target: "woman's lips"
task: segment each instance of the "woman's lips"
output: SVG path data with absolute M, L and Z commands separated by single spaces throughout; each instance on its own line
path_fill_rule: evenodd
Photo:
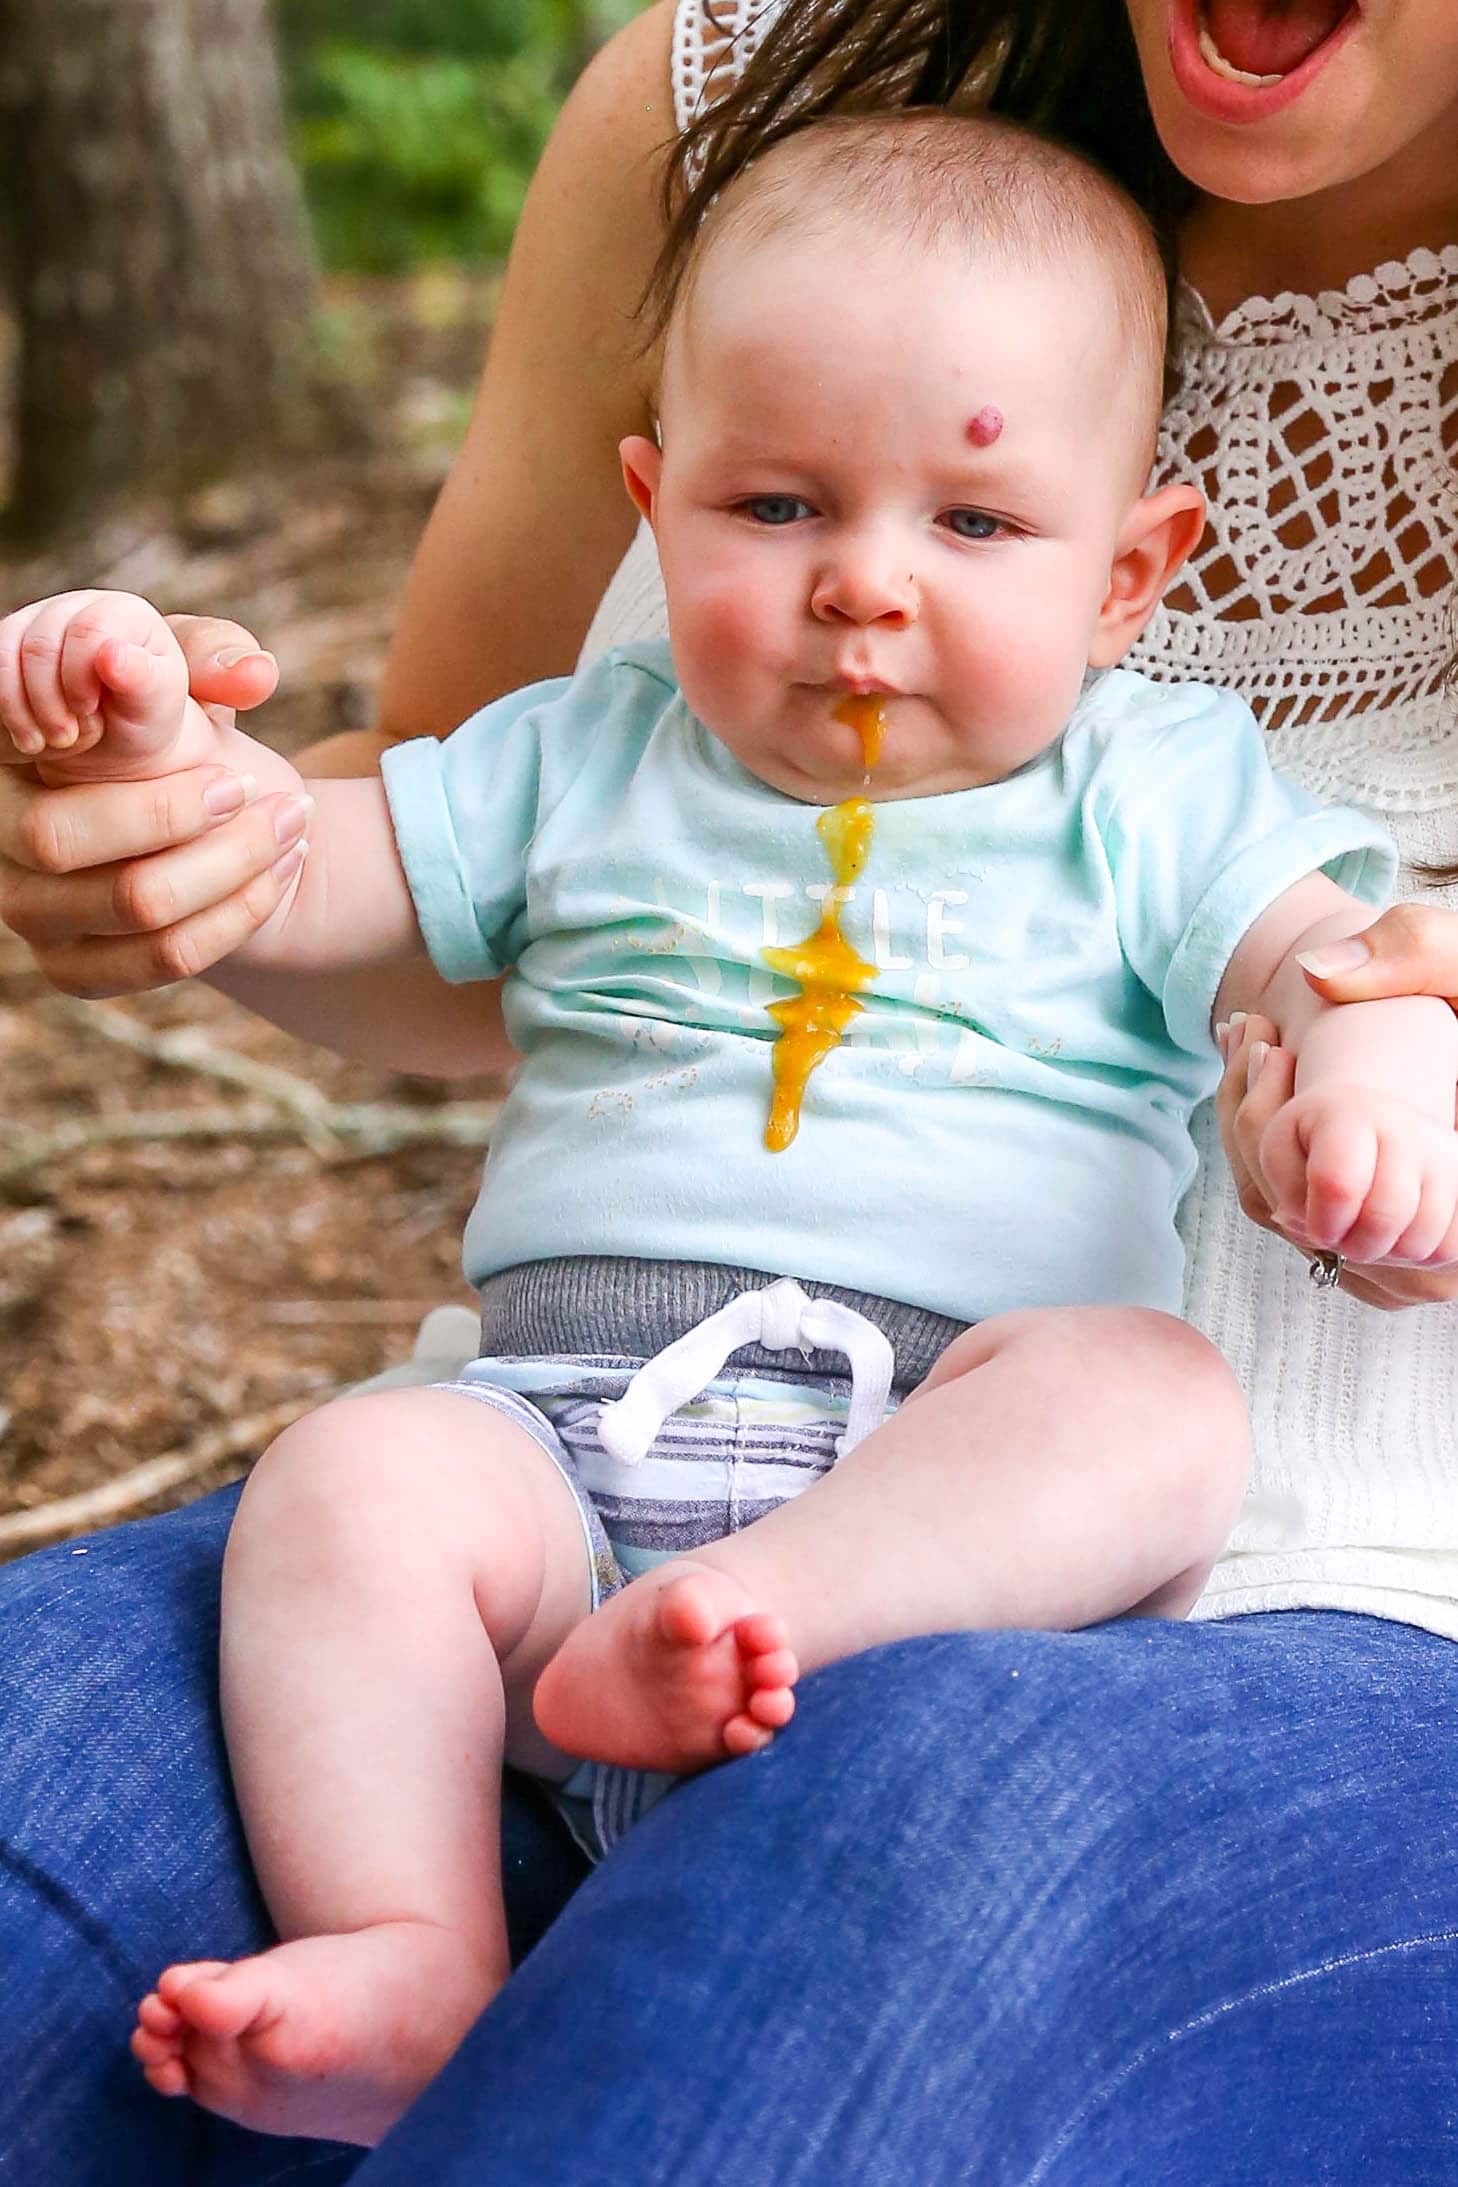
M 1178 87 L 1193 107 L 1219 121 L 1246 125 L 1273 115 L 1299 98 L 1357 26 L 1361 15 L 1357 5 L 1341 7 L 1338 0 L 1296 0 L 1294 5 L 1279 8 L 1253 0 L 1172 0 L 1170 23 L 1170 60 Z

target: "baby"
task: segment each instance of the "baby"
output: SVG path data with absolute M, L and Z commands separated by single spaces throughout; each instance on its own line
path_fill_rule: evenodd
M 1146 492 L 1165 354 L 1163 270 L 1136 209 L 1080 161 L 1003 124 L 919 114 L 818 124 L 773 150 L 718 201 L 673 304 L 662 358 L 659 437 L 622 443 L 627 489 L 658 535 L 672 635 L 490 705 L 443 746 L 427 738 L 390 753 L 383 781 L 318 782 L 310 848 L 270 922 L 213 977 L 264 1015 L 408 1066 L 469 1072 L 481 1050 L 467 984 L 509 968 L 507 1019 L 522 1058 L 465 1242 L 483 1304 L 483 1357 L 454 1385 L 338 1401 L 284 1434 L 244 1492 L 225 1571 L 223 1701 L 239 1800 L 281 1945 L 253 1960 L 170 1967 L 141 2007 L 134 2048 L 152 2084 L 261 2129 L 374 2142 L 435 2072 L 509 1971 L 497 1845 L 502 1760 L 541 1776 L 599 1851 L 674 1777 L 762 1747 L 789 1721 L 799 1674 L 882 1641 L 971 1626 L 1057 1627 L 1190 1610 L 1240 1503 L 1245 1413 L 1224 1362 L 1182 1321 L 1175 1209 L 1195 1163 L 1187 1124 L 1220 1071 L 1214 1025 L 1237 1009 L 1270 1013 L 1299 1057 L 1297 1089 L 1261 1149 L 1288 1225 L 1317 1248 L 1418 1263 L 1458 1253 L 1458 1021 L 1435 1000 L 1327 1008 L 1307 988 L 1295 953 L 1368 924 L 1393 864 L 1377 829 L 1274 778 L 1245 708 L 1206 686 L 1159 687 L 1117 668 L 1203 524 L 1192 487 Z M 167 626 L 140 600 L 76 593 L 0 625 L 0 723 L 47 776 L 157 775 L 221 758 L 272 790 L 298 782 L 287 763 L 199 710 Z

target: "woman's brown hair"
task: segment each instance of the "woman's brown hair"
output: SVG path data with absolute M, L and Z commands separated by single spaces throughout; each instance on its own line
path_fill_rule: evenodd
M 1123 0 L 827 0 L 786 0 L 739 77 L 690 122 L 672 150 L 664 182 L 666 237 L 644 303 L 655 331 L 661 331 L 696 231 L 709 204 L 743 167 L 781 138 L 830 113 L 923 106 L 979 107 L 1032 127 L 1094 160 L 1127 189 L 1152 219 L 1172 276 L 1174 232 L 1192 192 L 1162 150 L 1152 123 Z M 711 23 L 714 0 L 701 0 Z

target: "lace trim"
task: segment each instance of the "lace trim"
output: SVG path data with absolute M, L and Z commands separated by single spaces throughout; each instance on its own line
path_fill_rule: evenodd
M 1447 745 L 1454 735 L 1442 703 L 1452 696 L 1458 556 L 1458 246 L 1437 253 L 1423 249 L 1318 297 L 1251 298 L 1215 326 L 1197 297 L 1184 292 L 1180 383 L 1163 419 L 1155 475 L 1198 480 L 1211 508 L 1206 536 L 1131 655 L 1131 664 L 1164 681 L 1199 675 L 1235 685 L 1271 729 L 1323 722 L 1351 742 L 1408 751 L 1420 732 Z
M 737 80 L 761 41 L 764 31 L 784 0 L 679 0 L 674 16 L 671 61 L 673 99 L 677 126 L 681 132 Z
M 1403 260 L 1382 262 L 1373 272 L 1355 275 L 1344 287 L 1308 296 L 1284 291 L 1273 297 L 1248 297 L 1216 323 L 1199 293 L 1187 284 L 1180 285 L 1181 323 L 1208 339 L 1235 345 L 1283 343 L 1302 333 L 1320 335 L 1347 330 L 1366 334 L 1379 325 L 1402 325 L 1447 311 L 1458 275 L 1458 245 L 1447 245 L 1438 253 L 1419 247 Z

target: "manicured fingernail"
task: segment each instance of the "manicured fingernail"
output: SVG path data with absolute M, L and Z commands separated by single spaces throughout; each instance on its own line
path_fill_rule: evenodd
M 222 816 L 236 811 L 251 800 L 257 791 L 257 779 L 249 775 L 224 777 L 210 784 L 203 792 L 202 803 L 205 811 L 214 816 Z
M 314 808 L 315 800 L 309 795 L 288 798 L 275 814 L 274 827 L 276 840 L 281 844 L 288 843 L 302 833 Z
M 1357 968 L 1371 960 L 1371 946 L 1363 936 L 1358 935 L 1328 943 L 1314 950 L 1297 954 L 1296 961 L 1305 971 L 1319 978 L 1328 977 Z
M 203 792 L 203 811 L 217 819 L 226 814 L 234 814 L 247 804 L 247 795 L 241 774 L 226 774 L 219 783 L 209 783 Z
M 1228 1021 L 1218 1021 L 1214 1027 L 1214 1036 L 1221 1053 L 1224 1054 L 1230 1033 L 1230 1026 Z
M 281 882 L 289 880 L 301 867 L 305 861 L 309 848 L 306 838 L 297 842 L 276 861 L 271 870 L 275 879 Z
M 225 670 L 248 661 L 261 661 L 272 666 L 278 666 L 275 657 L 263 649 L 252 646 L 236 646 L 222 649 L 213 656 L 211 665 Z
M 1269 1044 L 1263 1041 L 1256 1041 L 1250 1048 L 1248 1060 L 1247 1079 L 1247 1089 L 1253 1087 L 1259 1077 L 1270 1051 Z

